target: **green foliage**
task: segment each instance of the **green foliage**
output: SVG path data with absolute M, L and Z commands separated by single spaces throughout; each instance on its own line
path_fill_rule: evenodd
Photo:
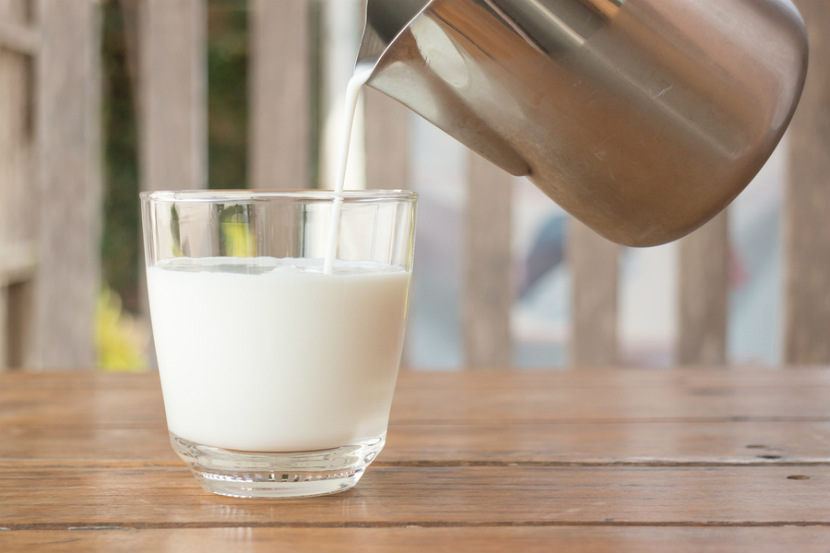
M 220 215 L 222 255 L 234 257 L 257 257 L 257 245 L 256 234 L 250 228 L 250 214 L 246 206 L 237 205 L 226 208 Z
M 130 314 L 139 310 L 141 260 L 137 109 L 134 93 L 137 87 L 130 63 L 127 38 L 128 23 L 119 0 L 102 0 L 103 128 L 105 155 L 105 182 L 101 247 L 103 280 L 112 291 L 104 293 L 99 304 L 98 327 L 101 362 L 103 367 L 123 369 L 145 367 L 147 362 L 140 351 L 146 345 L 130 342 L 141 338 L 132 326 Z M 247 186 L 247 67 L 248 63 L 247 0 L 208 0 L 208 118 L 209 170 L 211 188 L 243 188 Z M 248 251 L 239 229 L 229 227 L 235 247 L 240 252 Z
M 208 42 L 207 49 L 208 71 L 208 135 L 210 188 L 233 189 L 247 187 L 248 79 L 248 63 L 249 51 L 247 27 L 248 23 L 247 0 L 209 0 L 208 5 Z
M 106 185 L 104 198 L 103 231 L 101 247 L 104 279 L 124 300 L 125 307 L 132 312 L 138 309 L 137 303 L 141 254 L 139 200 L 138 141 L 134 76 L 128 62 L 127 27 L 120 1 L 107 0 L 102 3 L 103 15 L 103 38 L 102 45 L 104 88 L 104 125 Z M 208 115 L 209 171 L 211 188 L 246 188 L 247 128 L 248 2 L 244 0 L 208 0 Z
M 127 300 L 128 307 L 135 309 L 137 293 L 140 256 L 137 135 L 133 86 L 128 73 L 127 50 L 123 15 L 118 1 L 110 0 L 103 3 L 103 26 L 102 55 L 104 88 L 103 101 L 104 138 L 105 142 L 105 180 L 103 224 L 101 248 L 104 280 Z
M 98 354 L 98 366 L 105 371 L 118 371 L 139 372 L 145 370 L 149 367 L 149 360 L 145 348 L 149 340 L 144 326 L 137 324 L 135 317 L 123 311 L 120 297 L 109 288 L 104 288 L 100 293 L 96 306 L 96 343 Z

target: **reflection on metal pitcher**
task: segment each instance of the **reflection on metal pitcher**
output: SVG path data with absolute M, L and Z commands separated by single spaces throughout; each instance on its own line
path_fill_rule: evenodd
M 726 206 L 758 172 L 783 134 L 798 101 L 806 74 L 807 46 L 805 27 L 795 7 L 784 0 L 433 0 L 367 0 L 367 24 L 357 63 L 375 65 L 368 84 L 396 99 L 511 174 L 526 175 L 561 206 L 606 237 L 628 245 L 649 246 L 673 240 L 691 232 Z

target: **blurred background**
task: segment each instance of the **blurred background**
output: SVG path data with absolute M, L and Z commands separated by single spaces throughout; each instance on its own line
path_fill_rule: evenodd
M 331 144 L 340 124 L 342 96 L 354 62 L 363 22 L 362 0 L 0 0 L 0 111 L 4 137 L 0 139 L 0 196 L 6 209 L 0 232 L 5 272 L 3 365 L 54 368 L 93 366 L 112 371 L 147 371 L 153 367 L 152 342 L 144 305 L 138 194 L 141 189 L 176 188 L 331 187 Z M 464 147 L 415 115 L 398 111 L 381 125 L 365 123 L 360 108 L 347 187 L 374 185 L 366 175 L 374 157 L 388 154 L 363 145 L 379 132 L 391 150 L 405 149 L 408 162 L 400 182 L 385 182 L 385 187 L 415 189 L 421 197 L 406 363 L 419 369 L 456 370 L 465 365 L 463 326 L 465 207 L 476 188 L 466 182 L 470 157 Z M 789 159 L 787 137 L 765 167 L 728 211 L 727 361 L 774 366 L 782 361 L 782 217 Z M 571 273 L 566 249 L 570 217 L 525 179 L 503 178 L 510 195 L 510 363 L 523 368 L 562 367 L 569 365 Z M 620 364 L 667 367 L 676 361 L 677 324 L 678 244 L 652 248 L 620 250 L 616 317 Z M 52 126 L 82 131 L 85 150 L 66 149 L 67 136 L 52 138 Z M 269 141 L 267 135 L 281 125 L 287 110 L 302 111 L 296 132 L 280 128 L 282 138 Z M 291 182 L 275 184 L 268 164 L 292 164 Z M 80 155 L 88 163 L 74 189 L 65 181 Z M 84 90 L 77 109 L 61 86 Z M 34 201 L 50 204 L 33 215 L 20 206 Z M 65 268 L 78 262 L 93 268 L 74 276 Z M 39 100 L 40 86 L 53 90 L 51 99 Z M 298 80 L 306 84 L 297 92 L 282 90 Z M 16 32 L 38 24 L 42 34 Z M 68 294 L 75 304 L 56 310 Z M 83 237 L 70 224 L 80 217 Z M 83 253 L 86 244 L 94 244 L 94 254 Z M 47 49 L 52 36 L 60 45 Z M 41 246 L 45 234 L 53 245 Z

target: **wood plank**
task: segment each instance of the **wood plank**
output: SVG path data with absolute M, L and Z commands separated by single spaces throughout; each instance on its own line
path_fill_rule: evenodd
M 391 414 L 395 424 L 429 423 L 554 423 L 662 422 L 830 421 L 830 371 L 805 369 L 787 379 L 779 372 L 760 370 L 747 373 L 738 369 L 717 379 L 714 372 L 680 371 L 638 371 L 617 375 L 615 371 L 589 371 L 582 377 L 572 373 L 535 373 L 501 374 L 497 371 L 478 372 L 471 376 L 458 373 L 431 373 L 427 375 L 405 371 L 400 375 Z M 103 424 L 156 423 L 161 420 L 161 395 L 157 374 L 133 375 L 120 379 L 97 374 L 84 378 L 82 373 L 70 373 L 64 378 L 31 379 L 15 374 L 0 376 L 0 403 L 3 423 L 34 424 L 57 420 L 67 424 L 83 424 L 94 420 Z
M 4 287 L 29 280 L 35 275 L 37 267 L 37 249 L 32 241 L 15 240 L 16 243 L 8 245 L 0 250 L 0 287 Z
M 409 163 L 410 153 L 410 113 L 408 109 L 375 89 L 368 87 L 364 88 L 366 154 L 366 184 L 368 189 L 410 189 Z
M 273 552 L 276 546 L 285 551 L 324 553 L 355 551 L 370 553 L 433 551 L 445 552 L 474 551 L 481 553 L 501 553 L 511 551 L 549 553 L 553 546 L 558 553 L 596 553 L 606 551 L 622 553 L 652 553 L 668 551 L 675 553 L 697 553 L 701 551 L 717 551 L 723 553 L 777 553 L 788 551 L 826 553 L 830 535 L 830 529 L 823 527 L 731 527 L 724 528 L 654 527 L 613 527 L 557 526 L 553 527 L 479 527 L 472 531 L 469 527 L 455 528 L 313 528 L 309 529 L 248 527 L 240 528 L 102 529 L 95 531 L 55 530 L 14 531 L 0 534 L 0 543 L 5 553 L 63 553 L 79 551 L 143 552 L 152 551 L 174 551 L 178 553 L 200 553 L 213 550 L 236 550 L 250 553 Z
M 172 190 L 205 188 L 207 184 L 207 108 L 206 7 L 205 0 L 146 0 L 139 5 L 139 88 L 141 187 L 145 190 Z
M 8 371 L 11 366 L 10 359 L 10 341 L 9 337 L 10 331 L 10 320 L 8 291 L 7 287 L 0 285 L 0 372 Z
M 393 420 L 389 428 L 386 445 L 375 466 L 411 466 L 544 465 L 706 466 L 792 464 L 830 464 L 830 422 L 754 421 L 732 422 L 524 423 L 398 423 Z M 17 463 L 49 465 L 58 462 L 84 464 L 106 462 L 114 467 L 144 462 L 174 466 L 181 464 L 170 446 L 164 421 L 140 423 L 110 423 L 51 424 L 13 417 L 0 423 L 0 466 L 10 467 Z
M 8 340 L 9 346 L 7 353 L 9 365 L 13 370 L 17 370 L 26 365 L 26 359 L 31 356 L 33 350 L 34 330 L 34 323 L 32 315 L 35 293 L 35 286 L 33 280 L 25 280 L 11 285 L 8 289 L 8 319 L 15 322 L 9 328 Z
M 100 134 L 101 101 L 100 92 L 100 6 L 93 2 L 65 2 L 61 0 L 41 0 L 39 10 L 43 41 L 37 61 L 37 106 L 36 129 L 40 175 L 38 275 L 35 282 L 34 301 L 35 324 L 33 354 L 26 364 L 36 367 L 94 366 L 96 358 L 94 344 L 94 313 L 100 274 L 101 143 Z
M 810 62 L 804 91 L 789 130 L 789 156 L 784 235 L 785 266 L 784 360 L 789 364 L 830 363 L 830 35 L 827 31 L 830 20 L 830 5 L 824 0 L 797 0 L 796 4 L 804 17 L 809 38 Z
M 18 53 L 33 56 L 38 53 L 40 42 L 40 36 L 37 30 L 29 26 L 2 20 L 0 20 L 0 49 L 4 48 Z
M 508 422 L 523 421 L 554 422 L 663 421 L 674 421 L 771 420 L 825 419 L 828 415 L 830 387 L 808 387 L 795 389 L 693 387 L 683 390 L 668 388 L 595 388 L 589 393 L 540 384 L 537 388 L 511 389 L 500 391 L 465 388 L 399 390 L 393 405 L 393 415 L 397 421 L 447 421 L 473 423 L 484 423 L 494 420 Z
M 676 360 L 681 365 L 721 365 L 726 363 L 728 300 L 728 272 L 729 264 L 728 211 L 724 211 L 706 224 L 680 241 L 678 265 L 678 337 L 676 345 Z
M 347 548 L 404 550 L 415 546 L 483 550 L 541 549 L 555 543 L 561 550 L 663 550 L 676 539 L 675 550 L 743 550 L 756 544 L 783 546 L 783 550 L 824 551 L 830 531 L 830 511 L 823 508 L 830 491 L 830 369 L 789 372 L 741 369 L 732 370 L 621 371 L 401 373 L 397 398 L 412 402 L 419 420 L 393 417 L 388 448 L 355 489 L 337 496 L 286 501 L 242 500 L 215 496 L 201 490 L 187 468 L 167 450 L 157 375 L 13 374 L 0 376 L 0 549 L 64 551 L 102 548 L 187 551 L 187 547 L 231 544 L 249 550 L 298 543 L 318 551 Z M 693 422 L 626 419 L 645 403 L 678 407 L 663 414 L 678 415 L 702 398 L 697 414 L 708 413 L 719 404 L 736 403 L 742 418 Z M 626 397 L 611 406 L 616 415 L 594 423 L 580 404 L 593 397 Z M 793 422 L 794 406 L 786 396 L 820 407 L 822 420 Z M 543 402 L 556 419 L 561 409 L 578 418 L 562 422 L 544 422 L 535 402 Z M 750 402 L 764 403 L 766 419 L 756 421 L 746 417 Z M 648 457 L 652 455 L 680 455 L 681 465 Z M 541 390 L 564 390 L 560 402 L 552 402 Z M 458 411 L 453 402 L 468 403 L 469 412 Z M 429 400 L 443 390 L 455 394 Z M 472 412 L 486 416 L 470 423 Z
M 510 371 L 506 368 L 470 374 L 464 372 L 401 370 L 396 387 L 400 391 L 454 389 L 475 392 L 494 390 L 507 394 L 517 391 L 558 388 L 568 391 L 590 389 L 594 393 L 599 390 L 621 394 L 641 394 L 660 395 L 671 389 L 675 395 L 690 396 L 715 396 L 740 391 L 751 394 L 757 391 L 776 390 L 783 396 L 807 389 L 824 389 L 830 387 L 830 370 L 826 367 L 807 367 L 796 373 L 789 373 L 782 369 L 736 366 L 733 371 L 724 372 L 711 368 L 696 370 L 685 368 L 661 370 L 641 369 L 577 371 L 573 370 L 551 371 Z M 0 375 L 0 401 L 5 393 L 54 394 L 54 390 L 63 390 L 71 394 L 93 394 L 138 390 L 142 393 L 159 389 L 158 373 L 125 374 L 78 371 L 53 374 L 33 375 Z M 579 397 L 570 401 L 582 401 Z M 776 412 L 784 407 L 775 407 Z
M 513 300 L 511 241 L 512 201 L 512 177 L 475 153 L 470 152 L 467 180 L 467 202 L 466 229 L 463 268 L 463 321 L 465 366 L 475 369 L 508 366 L 511 362 L 512 351 L 511 344 L 510 316 Z
M 242 500 L 216 496 L 202 490 L 186 467 L 100 467 L 59 464 L 49 467 L 0 468 L 0 521 L 9 529 L 62 529 L 87 526 L 151 527 L 190 526 L 354 526 L 607 524 L 611 515 L 615 524 L 703 525 L 716 520 L 718 525 L 830 525 L 830 510 L 823 508 L 830 493 L 830 466 L 707 467 L 592 467 L 372 467 L 353 491 L 325 498 L 308 498 L 282 502 Z
M 576 219 L 572 219 L 568 233 L 566 253 L 572 272 L 570 365 L 576 367 L 615 366 L 619 362 L 617 321 L 618 303 L 618 262 L 620 247 L 600 236 Z
M 28 304 L 26 312 L 17 311 L 19 299 L 16 286 L 9 287 L 23 280 L 32 278 L 36 263 L 36 232 L 37 187 L 35 178 L 33 123 L 34 119 L 33 60 L 21 54 L 35 52 L 39 38 L 37 34 L 28 24 L 29 18 L 25 4 L 15 0 L 0 0 L 0 122 L 0 226 L 0 327 L 0 372 L 10 368 L 19 348 L 14 335 L 18 327 L 31 325 L 32 306 Z
M 37 8 L 36 4 L 38 0 L 0 0 L 0 18 L 6 23 L 13 25 L 21 25 L 27 28 L 36 21 L 35 13 Z
M 782 381 L 782 373 L 763 371 L 753 375 L 749 386 L 733 373 L 715 379 L 713 373 L 678 371 L 667 373 L 640 372 L 628 374 L 631 386 L 620 385 L 627 373 L 607 372 L 596 375 L 531 373 L 419 374 L 405 371 L 401 376 L 392 411 L 387 447 L 378 462 L 382 464 L 486 464 L 490 463 L 605 464 L 694 464 L 823 463 L 830 457 L 830 372 L 806 370 L 791 375 L 793 382 Z M 142 460 L 177 463 L 168 444 L 158 375 L 107 375 L 78 373 L 59 376 L 5 375 L 0 381 L 0 463 L 104 460 L 134 463 Z M 668 391 L 683 383 L 687 392 Z
M 138 109 L 140 186 L 142 190 L 177 190 L 206 188 L 208 184 L 207 87 L 207 0 L 142 0 L 125 2 L 125 8 L 138 12 L 138 94 L 136 98 Z M 140 304 L 148 334 L 152 337 L 149 327 L 149 305 L 146 293 L 145 276 L 143 270 L 139 276 Z M 151 366 L 156 364 L 153 343 L 147 348 L 151 353 Z M 127 39 L 131 36 L 128 26 Z
M 684 466 L 716 466 L 787 463 L 830 464 L 830 422 L 748 422 L 711 423 L 691 422 L 641 423 L 595 423 L 573 424 L 564 423 L 468 424 L 392 424 L 389 429 L 386 448 L 377 461 L 379 465 L 407 465 L 416 462 L 425 465 L 506 465 L 519 464 L 596 466 L 601 465 Z
M 830 368 L 823 366 L 805 367 L 803 371 L 789 372 L 783 367 L 765 367 L 739 365 L 730 371 L 721 371 L 714 367 L 704 367 L 700 370 L 685 368 L 670 368 L 663 370 L 628 368 L 621 371 L 612 368 L 587 371 L 569 370 L 550 371 L 546 370 L 511 371 L 507 367 L 471 374 L 461 371 L 425 371 L 406 369 L 399 372 L 398 389 L 437 389 L 449 387 L 477 390 L 500 389 L 528 389 L 554 387 L 573 389 L 612 389 L 625 391 L 642 388 L 655 389 L 667 388 L 696 390 L 700 388 L 713 389 L 743 390 L 830 387 Z M 80 391 L 86 389 L 94 391 L 115 390 L 149 390 L 159 387 L 159 374 L 152 372 L 137 374 L 99 373 L 77 370 L 63 373 L 6 375 L 0 376 L 0 393 L 8 389 L 32 391 L 53 390 Z
M 310 187 L 310 101 L 311 97 L 310 72 L 311 57 L 309 31 L 310 1 L 275 2 L 271 0 L 252 0 L 250 10 L 251 46 L 250 71 L 250 162 L 251 187 L 261 189 L 301 189 Z

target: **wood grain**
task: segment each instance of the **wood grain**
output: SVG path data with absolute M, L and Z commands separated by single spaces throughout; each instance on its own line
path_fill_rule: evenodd
M 766 420 L 773 413 L 791 420 L 822 418 L 827 417 L 828 387 L 778 388 L 738 386 L 713 387 L 706 384 L 681 388 L 643 385 L 639 387 L 590 386 L 580 389 L 556 386 L 556 379 L 539 379 L 533 387 L 524 388 L 490 389 L 473 386 L 458 388 L 428 388 L 400 391 L 393 405 L 393 415 L 397 421 L 417 420 L 425 423 L 424 414 L 434 413 L 428 420 L 484 423 L 493 420 L 505 422 L 528 421 L 548 422 L 664 421 Z
M 38 32 L 31 27 L 7 21 L 0 20 L 0 48 L 4 48 L 19 53 L 31 56 L 36 55 L 39 49 L 40 39 Z
M 393 423 L 389 427 L 386 447 L 376 462 L 376 466 L 473 466 L 504 465 L 595 466 L 604 465 L 675 466 L 803 464 L 812 465 L 830 462 L 830 421 L 791 421 L 611 423 L 515 423 L 511 424 L 461 423 Z M 107 424 L 99 423 L 73 424 L 49 424 L 10 417 L 0 425 L 0 466 L 9 467 L 16 463 L 107 463 L 113 466 L 131 465 L 140 462 L 178 466 L 179 462 L 170 446 L 164 422 Z
M 334 496 L 283 501 L 233 499 L 205 493 L 167 444 L 158 376 L 63 373 L 0 375 L 0 547 L 3 551 L 196 550 L 217 546 L 249 551 L 278 547 L 291 550 L 504 551 L 520 549 L 575 551 L 747 551 L 825 551 L 830 535 L 830 511 L 823 507 L 830 492 L 830 372 L 827 368 L 781 371 L 738 368 L 734 370 L 610 370 L 549 372 L 467 371 L 455 373 L 401 372 L 387 447 L 354 490 Z
M 798 0 L 796 4 L 805 19 L 809 39 L 810 61 L 804 92 L 789 129 L 789 157 L 784 231 L 785 271 L 784 362 L 797 364 L 830 363 L 830 258 L 830 156 L 830 35 L 826 32 L 830 21 L 830 4 L 823 0 Z
M 64 553 L 78 551 L 136 552 L 165 551 L 180 553 L 200 553 L 213 550 L 233 550 L 255 553 L 281 550 L 299 552 L 329 553 L 355 550 L 368 553 L 431 551 L 440 553 L 464 551 L 483 553 L 500 553 L 512 551 L 549 553 L 553 546 L 558 553 L 595 553 L 609 551 L 621 553 L 641 553 L 671 551 L 675 553 L 697 553 L 701 551 L 716 551 L 724 553 L 779 553 L 783 551 L 798 551 L 802 553 L 826 553 L 830 530 L 825 527 L 690 528 L 682 527 L 556 527 L 443 528 L 317 528 L 309 529 L 252 527 L 238 528 L 159 529 L 139 530 L 130 528 L 83 531 L 51 530 L 17 531 L 0 534 L 0 545 L 5 553 Z
M 39 221 L 38 272 L 34 285 L 34 325 L 32 353 L 24 362 L 34 367 L 94 366 L 96 359 L 94 345 L 94 312 L 100 277 L 100 216 L 102 185 L 101 165 L 100 28 L 100 6 L 93 2 L 65 2 L 61 0 L 41 0 L 39 14 L 43 40 L 37 62 L 37 97 L 36 132 L 38 146 L 37 163 L 40 173 L 38 193 Z
M 569 228 L 566 251 L 571 270 L 571 322 L 570 365 L 576 367 L 592 367 L 616 365 L 619 361 L 617 320 L 618 310 L 619 246 L 600 236 L 576 219 L 572 219 Z
M 33 202 L 27 201 L 32 193 L 29 180 L 34 174 L 30 170 L 25 178 L 13 183 L 8 181 L 0 189 L 7 194 L 0 201 L 6 211 L 4 218 L 5 222 L 12 221 L 11 228 L 0 232 L 0 292 L 0 328 L 0 350 L 0 372 L 17 369 L 33 357 L 33 324 L 34 288 L 33 280 L 37 273 L 38 257 L 34 239 L 30 238 L 34 232 L 32 221 L 27 220 L 35 209 Z M 20 139 L 18 144 L 26 147 L 27 153 L 31 153 L 31 136 Z
M 5 287 L 30 280 L 36 272 L 37 266 L 37 250 L 33 240 L 27 240 L 25 236 L 26 232 L 16 225 L 12 224 L 18 235 L 23 235 L 23 239 L 19 236 L 12 240 L 7 239 L 11 229 L 4 229 L 4 243 L 0 252 L 0 286 Z M 21 194 L 13 200 L 8 197 L 4 198 L 11 204 L 17 206 L 22 199 Z M 8 217 L 14 221 L 14 216 Z M 5 183 L 10 187 L 10 183 Z
M 23 299 L 18 284 L 30 280 L 34 275 L 37 257 L 35 247 L 37 231 L 37 187 L 34 159 L 34 93 L 33 86 L 34 62 L 30 55 L 36 51 L 39 44 L 38 30 L 29 19 L 25 4 L 14 0 L 0 0 L 0 373 L 19 364 L 23 344 L 18 342 L 17 328 L 30 331 L 32 306 L 28 303 L 25 313 L 17 309 Z
M 0 467 L 0 520 L 9 529 L 59 528 L 93 526 L 152 527 L 190 526 L 405 526 L 601 524 L 701 525 L 717 520 L 720 525 L 830 525 L 830 510 L 817 508 L 830 496 L 830 466 L 709 467 L 421 467 L 371 467 L 355 489 L 339 495 L 279 502 L 235 499 L 213 495 L 201 489 L 186 467 L 126 466 L 104 467 L 58 464 L 54 466 Z
M 143 190 L 173 190 L 206 188 L 207 184 L 207 112 L 206 9 L 205 0 L 147 0 L 139 4 L 139 92 L 140 166 L 141 186 Z
M 584 466 L 607 465 L 674 466 L 741 465 L 782 463 L 830 464 L 830 421 L 824 422 L 734 422 L 706 423 L 695 422 L 663 423 L 595 423 L 439 424 L 392 424 L 389 429 L 386 448 L 377 461 L 382 465 L 404 465 L 413 463 L 413 458 L 421 465 L 479 465 L 516 464 L 562 466 Z
M 305 0 L 278 2 L 270 0 L 253 0 L 250 7 L 251 43 L 250 76 L 250 162 L 251 188 L 266 189 L 301 189 L 310 187 L 310 104 L 312 95 L 310 79 L 311 60 L 309 30 L 309 2 Z
M 724 211 L 706 224 L 680 241 L 678 268 L 678 337 L 676 347 L 676 360 L 681 365 L 721 365 L 726 364 L 728 299 L 728 264 L 729 260 L 728 211 Z
M 377 462 L 383 465 L 441 465 L 546 464 L 552 466 L 618 464 L 652 466 L 690 465 L 813 464 L 830 461 L 830 379 L 821 377 L 827 373 L 806 369 L 783 379 L 781 371 L 752 373 L 752 384 L 745 384 L 740 370 L 721 375 L 710 372 L 692 372 L 606 371 L 598 374 L 485 372 L 429 375 L 405 371 L 401 374 L 392 413 L 387 446 Z M 11 466 L 17 462 L 105 462 L 124 465 L 141 461 L 178 464 L 168 443 L 158 375 L 102 375 L 77 373 L 32 380 L 24 375 L 6 375 L 0 382 L 0 465 Z
M 8 294 L 8 288 L 4 286 L 0 285 L 0 372 L 9 370 L 10 348 L 9 332 L 10 324 L 10 320 Z
M 9 286 L 7 298 L 8 314 L 8 321 L 14 321 L 9 325 L 7 358 L 11 369 L 18 370 L 27 360 L 32 358 L 34 338 L 34 323 L 32 314 L 35 294 L 34 282 L 30 279 Z
M 475 369 L 508 366 L 512 357 L 510 317 L 513 300 L 511 241 L 512 207 L 512 177 L 508 174 L 477 154 L 470 152 L 468 157 L 466 229 L 463 268 L 463 343 L 465 366 Z
M 585 375 L 575 375 L 573 371 L 543 372 L 478 371 L 473 376 L 462 373 L 425 373 L 401 371 L 391 414 L 393 424 L 461 424 L 568 423 L 723 422 L 768 421 L 789 422 L 830 420 L 830 374 L 825 369 L 805 369 L 795 374 L 766 370 L 747 371 L 739 369 L 720 375 L 711 371 L 671 371 L 625 370 L 585 371 Z M 31 381 L 26 375 L 3 375 L 0 387 L 0 421 L 6 423 L 33 424 L 44 423 L 74 425 L 95 422 L 99 424 L 156 424 L 163 420 L 160 388 L 157 374 L 133 375 L 113 375 L 69 373 L 65 377 Z

